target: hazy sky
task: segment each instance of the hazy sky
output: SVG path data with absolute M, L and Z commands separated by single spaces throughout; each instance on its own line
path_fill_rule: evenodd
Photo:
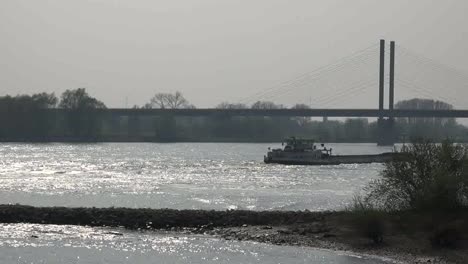
M 381 38 L 396 40 L 398 44 L 468 73 L 468 15 L 468 1 L 463 0 L 282 0 L 78 0 L 0 0 L 0 95 L 47 91 L 59 94 L 66 89 L 83 87 L 110 107 L 124 107 L 127 97 L 129 106 L 145 104 L 154 93 L 180 91 L 193 103 L 199 107 L 211 107 L 222 101 L 235 101 L 290 79 L 376 43 Z M 271 98 L 279 103 L 291 103 L 326 94 L 325 88 L 311 87 L 294 93 L 287 98 Z M 359 107 L 376 107 L 377 96 L 373 93 L 355 94 L 342 106 Z M 397 87 L 397 99 L 407 95 L 402 87 Z M 468 97 L 468 93 L 457 96 Z

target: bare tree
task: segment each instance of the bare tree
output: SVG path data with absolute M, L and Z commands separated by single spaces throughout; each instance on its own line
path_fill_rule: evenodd
M 178 90 L 175 94 L 167 93 L 158 93 L 153 96 L 153 98 L 151 98 L 150 102 L 144 105 L 144 108 L 148 108 L 171 109 L 184 109 L 195 108 L 195 106 L 189 103 L 179 91 Z

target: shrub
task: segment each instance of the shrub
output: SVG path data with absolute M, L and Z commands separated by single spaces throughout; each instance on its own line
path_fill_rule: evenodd
M 399 153 L 399 158 L 385 164 L 385 168 L 382 173 L 382 178 L 373 182 L 366 188 L 367 194 L 364 200 L 375 207 L 384 208 L 387 210 L 399 210 L 406 209 L 431 211 L 432 210 L 457 210 L 467 205 L 468 195 L 468 149 L 465 145 L 461 145 L 446 141 L 441 144 L 436 144 L 426 141 L 419 141 L 407 146 L 403 146 Z
M 371 240 L 375 244 L 382 244 L 385 230 L 384 212 L 375 208 L 370 204 L 363 200 L 361 196 L 356 196 L 353 202 L 352 207 L 348 208 L 351 214 L 351 223 L 356 231 L 362 236 L 366 238 Z
M 434 247 L 447 248 L 458 248 L 459 244 L 462 239 L 462 229 L 459 223 L 451 223 L 447 224 L 442 224 L 435 228 L 432 233 L 430 240 Z

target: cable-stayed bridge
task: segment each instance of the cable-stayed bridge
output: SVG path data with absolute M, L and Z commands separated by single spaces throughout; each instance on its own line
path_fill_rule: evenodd
M 115 115 L 125 116 L 129 115 L 146 116 L 162 115 L 181 116 L 209 116 L 213 115 L 234 116 L 266 116 L 276 117 L 280 116 L 285 117 L 378 117 L 408 117 L 425 118 L 429 117 L 440 118 L 468 118 L 468 110 L 421 110 L 399 109 L 390 110 L 386 109 L 382 110 L 374 109 L 216 109 L 212 108 L 200 109 L 114 109 L 110 109 L 94 110 L 94 112 L 111 113 Z M 55 111 L 53 109 L 46 111 Z M 65 111 L 59 109 L 56 111 Z
M 392 41 L 388 45 L 383 39 L 381 42 L 358 51 L 349 56 L 271 87 L 256 92 L 235 102 L 232 107 L 204 109 L 102 109 L 93 111 L 111 114 L 115 116 L 128 116 L 134 125 L 137 125 L 139 116 L 211 116 L 216 115 L 227 116 L 265 116 L 304 117 L 377 117 L 381 144 L 391 144 L 396 140 L 393 131 L 395 117 L 468 118 L 468 110 L 463 110 L 468 102 L 460 94 L 467 91 L 468 85 L 468 75 L 396 44 Z M 419 98 L 432 99 L 450 104 L 454 108 L 410 109 L 399 108 L 395 101 L 395 95 L 400 99 Z M 287 108 L 281 107 L 267 107 L 253 108 L 248 106 L 259 101 L 279 101 L 299 102 L 300 107 Z M 371 103 L 361 104 L 370 107 L 342 107 L 349 105 L 349 101 L 366 100 Z M 50 109 L 49 111 L 67 111 L 62 109 Z M 307 94 L 314 94 L 314 96 L 303 96 Z
M 168 114 L 178 116 L 201 116 L 219 114 L 237 116 L 275 116 L 342 117 L 443 117 L 468 118 L 468 110 L 463 110 L 468 103 L 460 93 L 466 91 L 468 87 L 468 75 L 462 72 L 437 62 L 391 42 L 388 46 L 383 39 L 380 43 L 368 47 L 330 64 L 301 75 L 295 78 L 252 94 L 235 102 L 238 107 L 228 108 L 190 109 L 109 109 L 100 111 L 109 111 L 117 115 L 157 115 Z M 399 99 L 420 98 L 431 99 L 445 102 L 453 105 L 455 109 L 427 109 L 421 110 L 399 109 L 395 108 L 395 94 Z M 294 108 L 266 109 L 253 109 L 248 106 L 258 101 L 276 101 L 287 100 L 303 105 L 298 109 Z M 356 100 L 365 100 L 371 102 L 364 105 L 376 107 L 343 107 Z M 387 56 L 389 60 L 388 67 L 386 63 Z M 314 96 L 303 96 L 307 94 L 314 94 Z M 388 93 L 384 90 L 387 85 Z
M 382 110 L 384 102 L 387 109 L 393 109 L 395 96 L 399 100 L 414 98 L 421 98 L 439 100 L 453 105 L 455 109 L 464 109 L 468 102 L 465 98 L 459 96 L 468 89 L 468 75 L 462 72 L 435 61 L 392 42 L 388 46 L 382 40 L 380 45 L 376 44 L 359 51 L 352 55 L 273 87 L 267 88 L 241 100 L 241 103 L 248 104 L 260 100 L 288 100 L 289 102 L 300 103 L 314 109 L 349 109 L 356 108 L 377 109 Z M 388 96 L 387 103 L 382 100 Z M 388 88 L 388 94 L 383 90 Z M 395 95 L 395 86 L 398 87 Z

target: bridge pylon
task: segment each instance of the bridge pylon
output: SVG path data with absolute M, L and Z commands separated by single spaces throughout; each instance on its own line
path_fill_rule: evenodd
M 378 119 L 377 124 L 377 145 L 382 146 L 390 146 L 395 144 L 398 137 L 395 125 L 395 120 L 392 115 L 385 117 L 383 113 L 384 107 L 384 99 L 385 57 L 385 40 L 380 40 L 380 57 L 379 80 L 379 110 L 381 114 Z M 391 40 L 390 45 L 390 58 L 389 93 L 389 109 L 391 113 L 394 109 L 394 91 L 395 69 L 395 42 Z

